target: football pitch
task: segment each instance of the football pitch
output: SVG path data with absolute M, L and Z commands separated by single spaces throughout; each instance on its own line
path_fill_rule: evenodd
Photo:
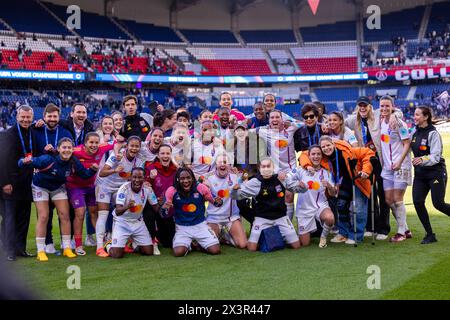
M 408 214 L 407 221 L 414 237 L 400 243 L 391 243 L 377 240 L 375 246 L 371 245 L 371 239 L 367 239 L 356 248 L 350 245 L 329 243 L 326 249 L 318 249 L 318 239 L 313 239 L 311 246 L 297 250 L 287 249 L 270 253 L 252 253 L 222 245 L 222 254 L 215 256 L 194 252 L 183 258 L 172 257 L 170 249 L 161 248 L 161 256 L 144 257 L 137 254 L 127 255 L 121 260 L 96 258 L 94 248 L 87 248 L 87 255 L 71 259 L 49 255 L 48 263 L 39 263 L 34 258 L 20 259 L 14 263 L 15 268 L 27 286 L 43 299 L 184 299 L 339 299 L 450 299 L 450 219 L 432 207 L 430 194 L 427 200 L 427 207 L 431 215 L 430 219 L 439 242 L 429 245 L 420 245 L 424 232 L 413 207 L 410 186 L 406 193 L 405 200 Z M 69 289 L 67 285 L 68 276 L 67 268 L 73 265 L 80 267 L 81 289 Z M 33 209 L 27 248 L 32 252 L 36 252 L 34 236 L 35 213 Z M 379 268 L 380 288 L 369 289 L 371 270 Z M 444 155 L 449 166 L 450 154 L 450 133 L 442 134 L 444 141 Z M 395 219 L 391 216 L 391 236 L 396 232 Z M 59 233 L 55 216 L 54 235 Z M 446 202 L 450 202 L 448 194 L 450 187 L 447 186 Z

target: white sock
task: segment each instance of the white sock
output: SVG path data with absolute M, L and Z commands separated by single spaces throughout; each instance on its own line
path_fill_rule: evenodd
M 103 242 L 105 234 L 106 224 L 109 212 L 108 210 L 100 210 L 98 213 L 98 217 L 95 229 L 96 229 L 97 250 L 103 248 Z
M 406 209 L 403 201 L 399 202 L 397 202 L 395 203 L 396 207 L 396 211 L 398 227 L 398 233 L 405 235 L 406 229 L 407 231 L 406 216 Z
M 69 235 L 62 235 L 62 240 L 63 248 L 66 249 L 71 249 L 71 236 Z
M 328 226 L 328 225 L 324 223 L 323 225 L 323 229 L 321 234 L 321 238 L 322 237 L 326 238 L 330 232 L 333 227 L 334 226 Z
M 391 206 L 390 204 L 390 207 L 392 211 L 394 217 L 397 223 L 398 226 L 397 210 L 397 208 L 394 202 Z
M 38 252 L 45 251 L 45 237 L 36 237 L 36 241 L 37 249 Z
M 294 203 L 286 203 L 287 209 L 287 214 L 290 220 L 292 221 L 294 213 Z

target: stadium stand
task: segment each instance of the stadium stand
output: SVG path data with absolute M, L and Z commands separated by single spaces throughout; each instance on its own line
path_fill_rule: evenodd
M 450 11 L 450 2 L 446 1 L 448 2 L 443 2 L 435 3 L 433 4 L 428 25 L 427 32 L 429 33 L 433 31 L 441 32 L 448 28 L 449 19 L 449 15 L 448 14 Z
M 240 30 L 240 34 L 246 43 L 296 43 L 297 41 L 292 30 Z
M 306 42 L 316 42 L 339 41 L 345 41 L 356 40 L 356 23 L 353 21 L 346 21 L 344 22 L 338 22 L 334 24 L 327 24 L 319 25 L 315 27 L 306 27 L 300 28 L 300 32 L 305 43 Z
M 167 27 L 162 27 L 156 26 L 152 24 L 142 23 L 134 21 L 128 20 L 123 20 L 115 19 L 120 23 L 125 26 L 128 31 L 133 34 L 138 38 L 144 41 L 158 42 L 173 43 L 182 43 L 182 41 L 173 30 Z
M 129 39 L 128 35 L 127 35 L 111 21 L 108 17 L 100 15 L 93 13 L 82 11 L 81 14 L 82 28 L 76 30 L 77 33 L 84 37 L 115 39 Z M 66 12 L 66 7 L 46 2 L 43 4 L 48 8 L 57 16 L 63 21 L 67 21 L 66 20 L 68 16 Z
M 389 14 L 382 15 L 383 27 L 380 29 L 372 29 L 364 28 L 364 40 L 367 42 L 390 41 L 395 37 L 401 36 L 407 39 L 417 39 L 421 21 L 425 8 L 424 6 L 420 6 L 410 9 L 406 9 L 401 11 L 388 13 Z M 365 26 L 367 22 L 367 17 L 363 22 Z
M 357 72 L 358 69 L 357 64 L 357 48 L 356 43 L 352 42 L 348 43 L 343 42 L 341 43 L 332 43 L 314 46 L 296 47 L 290 49 L 298 64 L 301 70 L 301 73 L 307 74 L 326 73 L 334 73 Z
M 245 74 L 252 75 L 271 74 L 271 71 L 265 59 L 265 57 L 261 49 L 255 48 L 200 48 L 194 47 L 186 49 L 209 71 L 203 71 L 202 74 L 207 75 L 234 75 Z
M 71 33 L 39 4 L 33 0 L 25 0 L 21 1 L 3 1 L 1 7 L 0 14 L 0 18 L 4 19 L 12 28 L 19 32 L 29 32 L 47 34 L 69 35 Z M 22 9 L 26 7 L 26 10 Z
M 184 29 L 179 30 L 190 42 L 194 44 L 201 43 L 221 43 L 223 44 L 228 43 L 232 43 L 237 44 L 238 42 L 231 31 L 225 30 L 200 30 Z

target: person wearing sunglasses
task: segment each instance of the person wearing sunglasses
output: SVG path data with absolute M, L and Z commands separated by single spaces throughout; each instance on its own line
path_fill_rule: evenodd
M 312 145 L 318 144 L 320 137 L 325 133 L 322 128 L 321 124 L 318 121 L 320 115 L 319 110 L 315 104 L 311 103 L 307 103 L 302 107 L 301 112 L 302 117 L 304 120 L 305 126 L 301 127 L 295 132 L 294 137 L 294 146 L 296 152 L 308 150 L 308 148 Z
M 371 219 L 368 220 L 366 236 L 370 238 L 375 231 L 377 240 L 386 240 L 390 231 L 390 221 L 389 223 L 390 208 L 386 203 L 385 198 L 385 194 L 383 186 L 383 180 L 381 177 L 382 165 L 381 142 L 381 135 L 380 131 L 381 125 L 381 118 L 380 109 L 374 110 L 369 97 L 365 96 L 360 96 L 356 102 L 355 113 L 347 117 L 344 124 L 350 129 L 354 131 L 358 143 L 358 147 L 367 147 L 374 151 L 378 160 L 374 169 L 374 174 L 376 178 L 375 194 L 378 196 L 378 201 L 374 201 L 375 205 L 375 226 L 372 226 Z M 389 120 L 389 126 L 391 130 L 397 130 L 397 119 L 401 119 L 403 115 L 399 110 L 394 108 Z M 384 99 L 393 99 L 386 95 L 380 99 L 380 103 Z

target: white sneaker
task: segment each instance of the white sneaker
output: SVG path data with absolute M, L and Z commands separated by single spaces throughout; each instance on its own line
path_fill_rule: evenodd
M 54 244 L 52 243 L 51 243 L 45 246 L 45 252 L 49 254 L 54 254 L 58 251 L 55 248 Z
M 335 243 L 341 243 L 346 241 L 347 239 L 347 238 L 339 234 L 338 233 L 335 237 L 330 240 L 330 242 Z
M 372 237 L 373 236 L 373 232 L 367 231 L 364 233 L 364 237 Z
M 86 254 L 86 253 L 81 245 L 79 248 L 78 246 L 75 250 L 75 253 L 79 256 L 85 256 Z
M 325 237 L 320 237 L 319 248 L 326 248 L 327 246 L 327 238 Z
M 161 255 L 161 253 L 158 247 L 158 244 L 157 243 L 153 243 L 153 254 L 155 255 L 159 255 L 157 256 Z
M 95 247 L 97 245 L 95 239 L 94 240 L 94 235 L 86 235 L 85 241 L 84 245 L 88 247 Z
M 380 234 L 379 233 L 376 237 L 376 240 L 382 241 L 388 239 L 388 235 Z
M 349 239 L 348 238 L 345 242 L 345 244 L 352 245 L 354 245 L 356 243 L 355 240 Z
M 335 235 L 339 233 L 339 229 L 337 227 L 332 229 L 331 229 L 330 233 Z

